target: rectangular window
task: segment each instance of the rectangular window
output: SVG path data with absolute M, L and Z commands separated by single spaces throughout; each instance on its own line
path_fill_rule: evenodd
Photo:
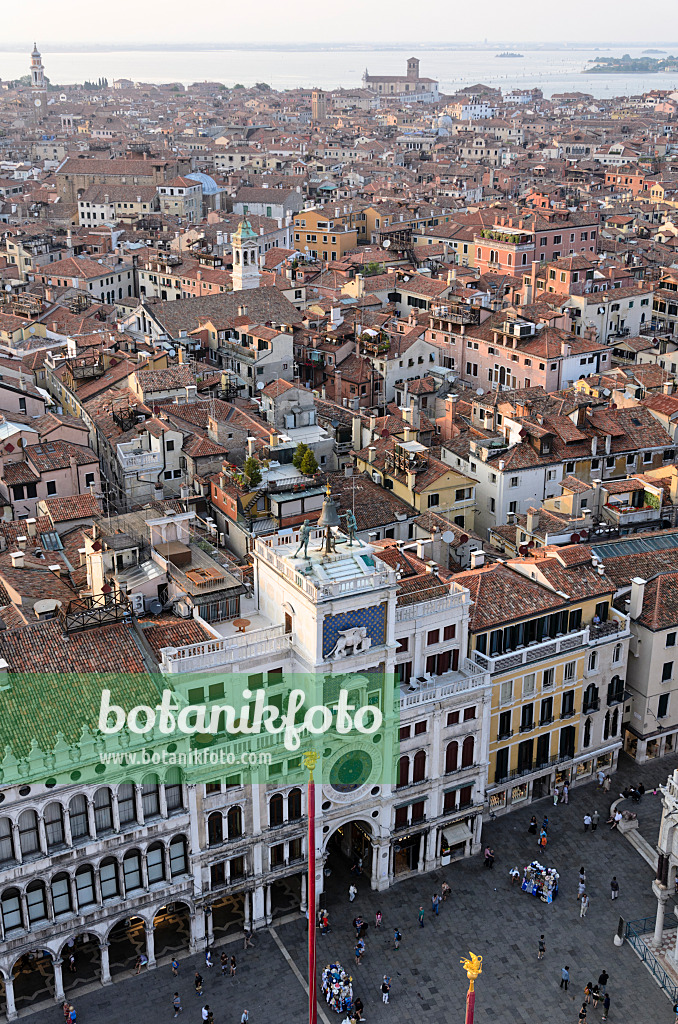
M 564 681 L 571 681 L 575 679 L 576 662 L 567 662 L 564 667 Z
M 460 714 L 458 710 L 453 712 L 449 712 L 447 716 L 447 726 L 451 726 L 459 723 L 460 719 Z
M 423 720 L 415 723 L 414 732 L 415 736 L 425 734 L 427 731 L 427 720 Z
M 547 688 L 553 686 L 554 680 L 555 669 L 552 667 L 544 670 L 543 675 L 542 687 Z
M 673 667 L 673 661 L 664 663 L 662 671 L 662 682 L 670 681 L 672 677 Z
M 513 680 L 509 680 L 501 683 L 500 692 L 500 703 L 503 704 L 509 703 L 512 699 L 513 695 Z
M 660 695 L 658 704 L 658 708 L 657 717 L 660 718 L 666 717 L 668 714 L 669 696 L 668 692 Z
M 57 486 L 56 481 L 50 481 L 49 479 L 46 483 L 46 487 L 47 495 L 50 496 L 56 495 L 57 491 Z
M 528 697 L 535 693 L 536 686 L 536 673 L 530 673 L 523 678 L 523 697 Z
M 464 709 L 464 716 L 463 720 L 466 721 L 475 720 L 476 716 L 476 705 L 470 706 Z
M 456 625 L 449 625 L 444 627 L 444 631 L 443 638 L 446 641 L 454 639 L 456 635 Z
M 439 643 L 439 628 L 434 630 L 430 630 L 427 635 L 427 643 L 429 646 Z
M 676 647 L 676 632 L 673 632 L 668 634 L 667 633 L 665 647 Z

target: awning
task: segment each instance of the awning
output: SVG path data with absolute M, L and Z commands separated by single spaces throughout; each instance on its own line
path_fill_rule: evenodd
M 467 840 L 472 838 L 472 833 L 468 826 L 465 822 L 460 822 L 443 829 L 442 834 L 445 841 L 450 848 L 458 845 Z

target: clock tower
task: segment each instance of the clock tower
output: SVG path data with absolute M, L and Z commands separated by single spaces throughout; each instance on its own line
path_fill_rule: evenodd
M 31 93 L 34 111 L 34 118 L 37 122 L 43 120 L 47 114 L 47 95 L 44 72 L 44 67 L 41 59 L 41 55 L 37 48 L 37 44 L 34 43 L 34 47 L 31 57 Z

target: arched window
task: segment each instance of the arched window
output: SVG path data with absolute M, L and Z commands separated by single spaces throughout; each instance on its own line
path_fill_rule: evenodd
M 29 884 L 26 891 L 26 899 L 29 925 L 34 922 L 44 920 L 47 916 L 46 900 L 44 883 L 40 881 L 34 881 Z
M 106 858 L 101 864 L 99 869 L 102 897 L 104 899 L 115 897 L 119 896 L 119 885 L 117 868 L 117 864 L 114 858 Z
M 269 825 L 272 826 L 283 824 L 283 798 L 281 794 L 274 794 L 271 798 L 269 804 Z
M 397 787 L 403 787 L 409 784 L 409 768 L 410 762 L 408 756 L 404 755 L 399 759 L 398 766 L 398 772 Z
M 35 811 L 31 810 L 26 810 L 20 815 L 18 820 L 20 844 L 22 856 L 30 855 L 40 850 L 37 815 Z
M 413 783 L 422 782 L 426 776 L 426 751 L 418 751 L 415 755 L 413 765 L 413 772 L 412 779 Z
M 608 738 L 610 734 L 610 714 L 609 709 L 605 715 L 603 736 L 604 740 Z
M 240 255 L 239 250 L 236 250 L 234 256 L 235 254 L 235 265 L 239 265 L 240 263 Z
M 591 711 L 597 710 L 598 705 L 599 691 L 595 684 L 591 683 L 587 687 L 584 694 L 584 712 L 585 714 Z
M 15 860 L 12 832 L 12 824 L 9 818 L 0 818 L 0 864 L 8 863 Z
M 117 794 L 119 818 L 121 826 L 136 822 L 136 811 L 135 792 L 134 785 L 129 783 L 124 783 L 119 785 Z
M 452 741 L 447 744 L 445 758 L 445 772 L 447 773 L 455 771 L 457 767 L 458 757 L 458 745 L 457 741 Z
M 112 830 L 113 826 L 112 805 L 111 790 L 107 787 L 102 787 L 95 792 L 94 799 L 94 807 L 95 823 L 97 835 Z
M 238 838 L 243 834 L 242 819 L 242 809 L 238 806 L 234 806 L 229 809 L 227 819 L 228 839 L 230 840 Z
M 158 816 L 160 812 L 159 795 L 159 785 L 157 775 L 151 774 L 146 777 L 142 783 L 142 802 L 144 818 Z
M 510 266 L 512 265 L 512 256 L 509 252 L 509 254 L 507 254 L 507 265 Z
M 72 840 L 88 836 L 89 834 L 87 807 L 87 802 L 85 796 L 79 795 L 72 798 L 69 804 L 69 815 Z
M 12 888 L 4 891 L 0 900 L 0 905 L 4 930 L 6 934 L 14 930 L 23 928 L 20 894 L 18 889 Z
M 461 767 L 467 767 L 472 765 L 474 761 L 474 736 L 465 737 L 462 748 L 462 756 Z
M 64 844 L 64 835 L 63 812 L 60 803 L 52 803 L 46 807 L 44 816 L 48 851 L 57 846 Z
M 141 856 L 138 850 L 135 850 L 127 852 L 123 860 L 123 878 L 125 893 L 128 893 L 143 887 L 143 879 L 141 867 Z
M 208 819 L 208 842 L 210 846 L 214 846 L 223 842 L 223 817 L 221 812 L 213 812 Z
M 94 874 L 91 866 L 87 865 L 77 869 L 75 878 L 78 909 L 96 902 L 96 895 L 94 883 Z
M 583 742 L 583 747 L 589 747 L 591 740 L 591 719 L 587 717 L 584 727 Z
M 164 880 L 165 876 L 164 849 L 161 843 L 155 843 L 147 850 L 147 856 L 148 880 L 150 884 Z
M 588 663 L 588 671 L 592 672 L 597 670 L 598 660 L 598 653 L 594 651 L 589 654 Z
M 167 774 L 165 781 L 165 794 L 167 810 L 170 812 L 183 809 L 183 788 L 180 768 L 171 768 Z
M 188 866 L 186 848 L 186 839 L 182 836 L 175 836 L 170 843 L 170 873 L 172 878 L 188 872 Z
M 72 910 L 69 876 L 65 873 L 61 873 L 53 877 L 51 884 L 51 893 L 55 916 L 70 913 Z
M 288 820 L 295 820 L 301 818 L 301 790 L 295 787 L 288 795 Z
M 611 728 L 611 736 L 617 736 L 618 726 L 619 710 L 616 706 L 612 715 Z
M 618 664 L 622 659 L 623 645 L 619 643 L 615 645 L 613 652 L 613 663 Z

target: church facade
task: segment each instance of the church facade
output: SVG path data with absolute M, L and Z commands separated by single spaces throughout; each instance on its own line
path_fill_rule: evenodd
M 432 79 L 419 77 L 419 58 L 412 57 L 407 60 L 407 72 L 405 76 L 370 75 L 366 69 L 363 75 L 362 82 L 365 89 L 379 96 L 384 102 L 429 103 L 436 103 L 439 99 L 438 81 Z

